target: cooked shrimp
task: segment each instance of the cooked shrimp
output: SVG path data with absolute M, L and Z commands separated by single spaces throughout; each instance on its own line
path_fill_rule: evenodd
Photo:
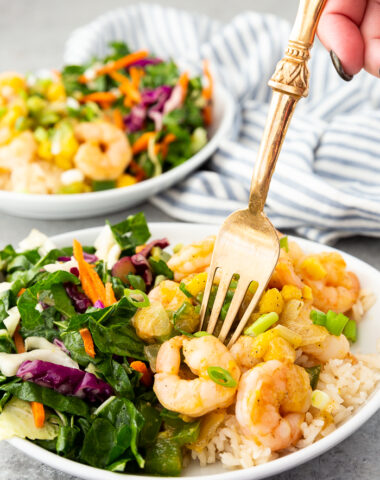
M 306 272 L 303 277 L 304 282 L 312 289 L 313 295 L 313 304 L 319 309 L 326 312 L 330 309 L 336 312 L 345 312 L 349 310 L 358 299 L 360 288 L 360 284 L 358 278 L 354 273 L 347 271 L 345 262 L 339 253 L 329 252 L 311 256 L 319 261 L 322 267 L 322 272 L 323 278 L 315 278 Z
M 0 147 L 0 168 L 11 171 L 16 169 L 33 161 L 36 155 L 37 145 L 32 132 L 28 131 L 24 131 L 5 146 Z
M 11 173 L 10 188 L 11 190 L 19 192 L 24 192 L 36 194 L 48 194 L 57 193 L 61 185 L 61 181 L 60 181 L 62 170 L 55 165 L 49 162 L 41 160 L 39 160 L 22 165 L 17 168 Z
M 349 342 L 343 333 L 341 336 L 328 335 L 322 342 L 308 345 L 301 348 L 307 354 L 312 356 L 323 363 L 327 362 L 331 359 L 343 359 L 348 355 L 350 348 Z
M 197 273 L 205 271 L 209 267 L 214 246 L 215 240 L 215 236 L 208 236 L 202 241 L 184 246 L 180 251 L 172 256 L 168 262 L 168 266 L 173 270 L 176 281 L 180 281 L 187 276 L 193 273 Z
M 95 180 L 115 180 L 122 174 L 130 162 L 132 157 L 131 149 L 125 134 L 120 129 L 109 123 L 100 121 L 101 122 L 87 122 L 78 124 L 75 128 L 75 135 L 77 139 L 81 144 L 74 157 L 74 164 L 79 169 L 89 178 Z
M 193 417 L 199 417 L 218 408 L 225 408 L 233 403 L 237 387 L 228 387 L 220 385 L 211 380 L 207 372 L 208 367 L 215 366 L 221 367 L 228 371 L 234 380 L 238 383 L 240 376 L 240 370 L 231 354 L 225 345 L 215 337 L 210 335 L 191 339 L 185 336 L 174 337 L 162 344 L 157 357 L 154 390 L 161 404 L 167 409 Z M 181 347 L 183 351 L 184 362 L 198 378 L 187 380 L 180 377 Z
M 271 329 L 256 337 L 244 335 L 239 338 L 235 344 L 231 347 L 230 351 L 241 369 L 250 369 L 262 361 L 276 360 L 293 363 L 296 358 L 296 354 L 295 350 L 288 341 L 281 337 L 276 330 Z
M 286 252 L 285 249 L 281 249 L 279 259 L 275 269 L 270 280 L 269 285 L 272 288 L 276 288 L 281 289 L 285 285 L 293 285 L 299 288 L 303 288 L 303 283 L 299 276 L 296 274 L 290 253 Z
M 167 310 L 174 311 L 181 307 L 184 302 L 190 303 L 189 299 L 179 288 L 179 284 L 173 281 L 169 280 L 163 280 L 158 286 L 154 288 L 149 292 L 148 297 L 151 302 L 160 302 L 163 307 Z
M 236 406 L 236 417 L 244 434 L 249 438 L 259 442 L 273 451 L 280 450 L 288 447 L 298 440 L 301 434 L 300 426 L 311 403 L 311 390 L 309 376 L 303 368 L 293 364 L 285 364 L 276 360 L 271 360 L 255 367 L 243 374 L 239 385 Z

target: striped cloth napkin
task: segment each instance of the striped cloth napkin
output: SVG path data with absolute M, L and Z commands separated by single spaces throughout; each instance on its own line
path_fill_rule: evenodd
M 140 4 L 111 11 L 73 33 L 67 42 L 64 61 L 68 63 L 83 62 L 95 55 L 105 55 L 109 41 L 123 40 L 134 48 L 147 48 L 161 57 L 174 57 L 183 67 L 199 68 L 202 58 L 209 58 L 215 78 L 227 87 L 236 100 L 237 110 L 234 127 L 205 167 L 174 187 L 150 200 L 167 214 L 181 220 L 219 224 L 230 212 L 247 205 L 251 175 L 263 129 L 271 93 L 267 83 L 284 51 L 290 30 L 289 23 L 275 16 L 247 12 L 237 16 L 227 26 L 207 17 L 157 5 Z M 300 235 L 322 242 L 331 242 L 340 237 L 358 234 L 380 237 L 380 81 L 364 73 L 358 74 L 349 84 L 340 79 L 331 65 L 328 53 L 321 46 L 315 45 L 310 63 L 310 95 L 299 103 L 282 150 L 267 199 L 266 212 L 278 229 L 293 229 Z

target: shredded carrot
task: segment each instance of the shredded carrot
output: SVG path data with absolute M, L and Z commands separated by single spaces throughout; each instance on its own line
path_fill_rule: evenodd
M 166 157 L 168 153 L 170 143 L 174 142 L 176 140 L 176 136 L 174 134 L 170 133 L 169 132 L 164 138 L 161 144 L 161 153 L 163 158 L 167 158 Z
M 204 74 L 206 78 L 208 83 L 207 87 L 204 87 L 202 91 L 202 95 L 205 99 L 210 100 L 212 99 L 213 89 L 213 79 L 210 70 L 209 66 L 209 62 L 208 60 L 204 60 L 203 62 L 203 66 Z
M 139 153 L 147 149 L 148 147 L 149 141 L 156 136 L 156 132 L 145 132 L 136 140 L 132 146 L 132 153 L 135 154 Z
M 124 131 L 124 126 L 123 117 L 120 111 L 121 110 L 115 109 L 113 111 L 113 123 L 120 129 Z
M 133 102 L 138 103 L 141 101 L 141 95 L 137 88 L 135 88 L 131 81 L 127 78 L 126 79 L 119 87 L 119 90 L 127 97 Z
M 87 355 L 93 358 L 95 358 L 95 352 L 93 340 L 90 332 L 88 328 L 83 328 L 79 330 L 79 332 L 82 338 L 84 344 L 84 348 Z
M 20 329 L 20 325 L 18 325 L 16 329 L 13 337 L 17 353 L 23 353 L 26 351 L 25 348 L 24 341 L 19 331 Z
M 204 122 L 206 125 L 210 125 L 212 122 L 212 109 L 211 105 L 206 105 L 203 110 L 202 113 L 203 118 Z
M 115 71 L 110 73 L 111 78 L 115 80 L 117 82 L 122 83 L 129 79 L 128 78 L 128 77 L 120 73 Z
M 130 367 L 134 370 L 143 374 L 141 378 L 141 382 L 146 386 L 150 386 L 152 383 L 152 374 L 144 362 L 140 361 L 133 361 L 130 365 Z
M 106 294 L 104 285 L 99 276 L 92 266 L 84 260 L 83 251 L 81 244 L 76 240 L 74 238 L 73 244 L 73 248 L 74 258 L 77 260 L 82 287 L 86 295 L 89 297 L 93 304 L 98 300 L 102 301 L 103 304 L 106 304 Z
M 178 83 L 181 86 L 182 90 L 182 100 L 183 102 L 186 97 L 188 88 L 189 78 L 188 74 L 189 73 L 185 72 L 180 76 Z
M 38 402 L 32 401 L 31 404 L 32 411 L 36 428 L 41 428 L 44 426 L 45 418 L 45 412 L 43 404 Z
M 20 297 L 26 290 L 25 288 L 21 288 L 17 294 L 17 297 Z
M 105 286 L 106 302 L 105 306 L 107 307 L 112 305 L 117 302 L 113 289 L 112 284 L 111 282 L 107 282 Z
M 145 179 L 146 178 L 146 174 L 144 169 L 132 159 L 130 163 L 130 167 L 133 172 L 135 176 L 137 181 L 139 182 Z
M 129 71 L 132 83 L 135 89 L 138 89 L 139 87 L 141 78 L 145 75 L 145 71 L 140 68 L 135 67 L 131 67 Z
M 145 50 L 140 50 L 142 51 L 137 51 L 127 55 L 117 60 L 108 63 L 96 71 L 97 76 L 108 74 L 111 72 L 119 70 L 128 66 L 136 62 L 137 61 L 141 60 L 149 55 L 149 52 Z
M 79 100 L 83 103 L 88 102 L 105 103 L 109 104 L 116 100 L 116 96 L 111 92 L 95 92 L 84 96 Z

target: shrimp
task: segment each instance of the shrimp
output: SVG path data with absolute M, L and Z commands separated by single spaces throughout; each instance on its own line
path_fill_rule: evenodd
M 358 298 L 360 289 L 360 282 L 355 274 L 346 270 L 346 263 L 339 253 L 329 252 L 311 256 L 319 261 L 322 267 L 323 278 L 315 279 L 311 275 L 306 273 L 303 278 L 304 282 L 312 289 L 314 306 L 323 311 L 326 312 L 330 309 L 336 312 L 346 312 L 354 305 Z
M 230 351 L 241 369 L 248 369 L 252 368 L 262 361 L 276 360 L 293 363 L 296 358 L 296 354 L 295 350 L 288 341 L 281 337 L 276 330 L 272 329 L 256 337 L 253 337 L 244 335 L 239 338 L 235 344 L 231 347 Z
M 0 147 L 0 168 L 10 171 L 14 170 L 31 162 L 35 159 L 37 148 L 36 141 L 31 131 L 25 131 L 14 138 L 11 142 L 4 146 Z
M 177 336 L 163 343 L 158 353 L 156 364 L 156 372 L 153 388 L 161 404 L 167 409 L 193 417 L 199 417 L 219 408 L 225 408 L 233 403 L 240 375 L 240 370 L 227 347 L 214 336 L 210 335 L 191 339 L 185 336 Z M 210 379 L 207 371 L 210 366 L 216 366 L 227 370 L 236 382 L 236 386 L 228 387 L 219 384 Z M 196 378 L 188 380 L 180 377 L 181 347 L 183 351 L 184 361 Z
M 190 303 L 189 299 L 179 288 L 179 284 L 173 281 L 169 280 L 163 280 L 158 286 L 154 288 L 149 292 L 148 297 L 151 302 L 160 302 L 165 309 L 165 310 L 174 311 L 178 310 L 185 302 Z
M 19 192 L 25 192 L 35 194 L 48 194 L 57 193 L 61 185 L 61 174 L 63 170 L 48 161 L 39 160 L 20 166 L 11 173 L 10 188 L 11 190 Z
M 285 285 L 293 285 L 301 289 L 302 289 L 303 285 L 302 281 L 295 271 L 294 265 L 292 260 L 292 256 L 282 248 L 280 251 L 280 256 L 278 262 L 270 280 L 269 285 L 270 288 L 276 288 L 281 289 Z
M 74 164 L 79 169 L 89 178 L 95 180 L 115 180 L 122 174 L 131 161 L 132 155 L 130 146 L 125 134 L 118 128 L 113 125 L 103 121 L 98 122 L 87 122 L 78 124 L 75 128 L 74 132 L 77 139 L 81 144 L 78 149 L 74 157 Z
M 18 91 L 25 89 L 26 83 L 25 77 L 20 74 L 16 72 L 8 71 L 10 72 L 4 72 L 0 73 L 0 93 L 3 98 L 9 99 L 16 95 Z
M 176 281 L 179 281 L 193 273 L 199 273 L 205 271 L 210 266 L 212 253 L 215 241 L 215 236 L 208 236 L 202 241 L 184 246 L 180 251 L 172 256 L 168 262 L 168 265 L 174 273 L 174 277 Z
M 303 368 L 293 364 L 285 364 L 276 360 L 271 360 L 255 367 L 243 374 L 239 385 L 236 404 L 236 417 L 245 436 L 259 442 L 273 451 L 284 449 L 295 443 L 299 438 L 301 434 L 300 426 L 311 404 L 311 390 L 309 376 Z
M 343 334 L 339 336 L 329 335 L 321 342 L 301 347 L 305 353 L 312 356 L 323 363 L 327 362 L 331 359 L 344 359 L 349 353 L 350 347 L 349 342 Z

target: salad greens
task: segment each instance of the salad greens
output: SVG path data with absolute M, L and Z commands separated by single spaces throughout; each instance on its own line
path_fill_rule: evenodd
M 105 261 L 96 256 L 92 247 L 82 246 L 87 258 L 95 268 L 90 267 L 104 284 L 113 286 L 116 300 L 107 305 L 88 299 L 82 279 L 77 268 L 64 268 L 74 253 L 72 247 L 56 248 L 43 255 L 38 248 L 17 253 L 10 245 L 0 251 L 0 331 L 0 351 L 10 355 L 9 359 L 19 358 L 20 343 L 29 338 L 25 345 L 38 344 L 40 348 L 53 350 L 48 362 L 38 356 L 38 349 L 23 354 L 36 356 L 22 362 L 14 376 L 0 375 L 0 431 L 28 438 L 44 448 L 61 456 L 96 467 L 118 472 L 143 472 L 166 476 L 180 474 L 182 466 L 182 452 L 184 445 L 195 441 L 199 434 L 200 421 L 185 421 L 178 415 L 162 408 L 153 392 L 146 345 L 136 332 L 132 319 L 141 305 L 136 299 L 140 296 L 145 304 L 150 302 L 145 293 L 153 288 L 158 277 L 173 278 L 173 273 L 167 265 L 168 255 L 163 249 L 168 243 L 166 239 L 157 240 L 139 248 L 136 255 L 136 247 L 146 244 L 150 234 L 144 215 L 140 213 L 110 227 L 114 242 L 121 247 L 121 260 L 126 259 L 121 265 L 133 266 L 133 273 L 120 275 L 120 267 L 109 269 Z M 189 303 L 172 315 L 173 333 L 175 324 L 191 331 L 200 314 Z M 32 402 L 42 403 L 45 414 L 43 429 L 32 425 Z M 4 321 L 17 306 L 20 318 L 13 340 L 7 330 Z M 12 419 L 16 414 L 26 419 L 21 430 L 12 431 Z M 70 367 L 59 364 L 57 358 L 63 356 L 69 359 Z M 88 348 L 88 334 L 92 340 L 95 356 Z M 54 272 L 43 269 L 48 265 L 58 266 Z M 53 357 L 58 348 L 59 356 Z M 83 305 L 83 296 L 88 301 Z

